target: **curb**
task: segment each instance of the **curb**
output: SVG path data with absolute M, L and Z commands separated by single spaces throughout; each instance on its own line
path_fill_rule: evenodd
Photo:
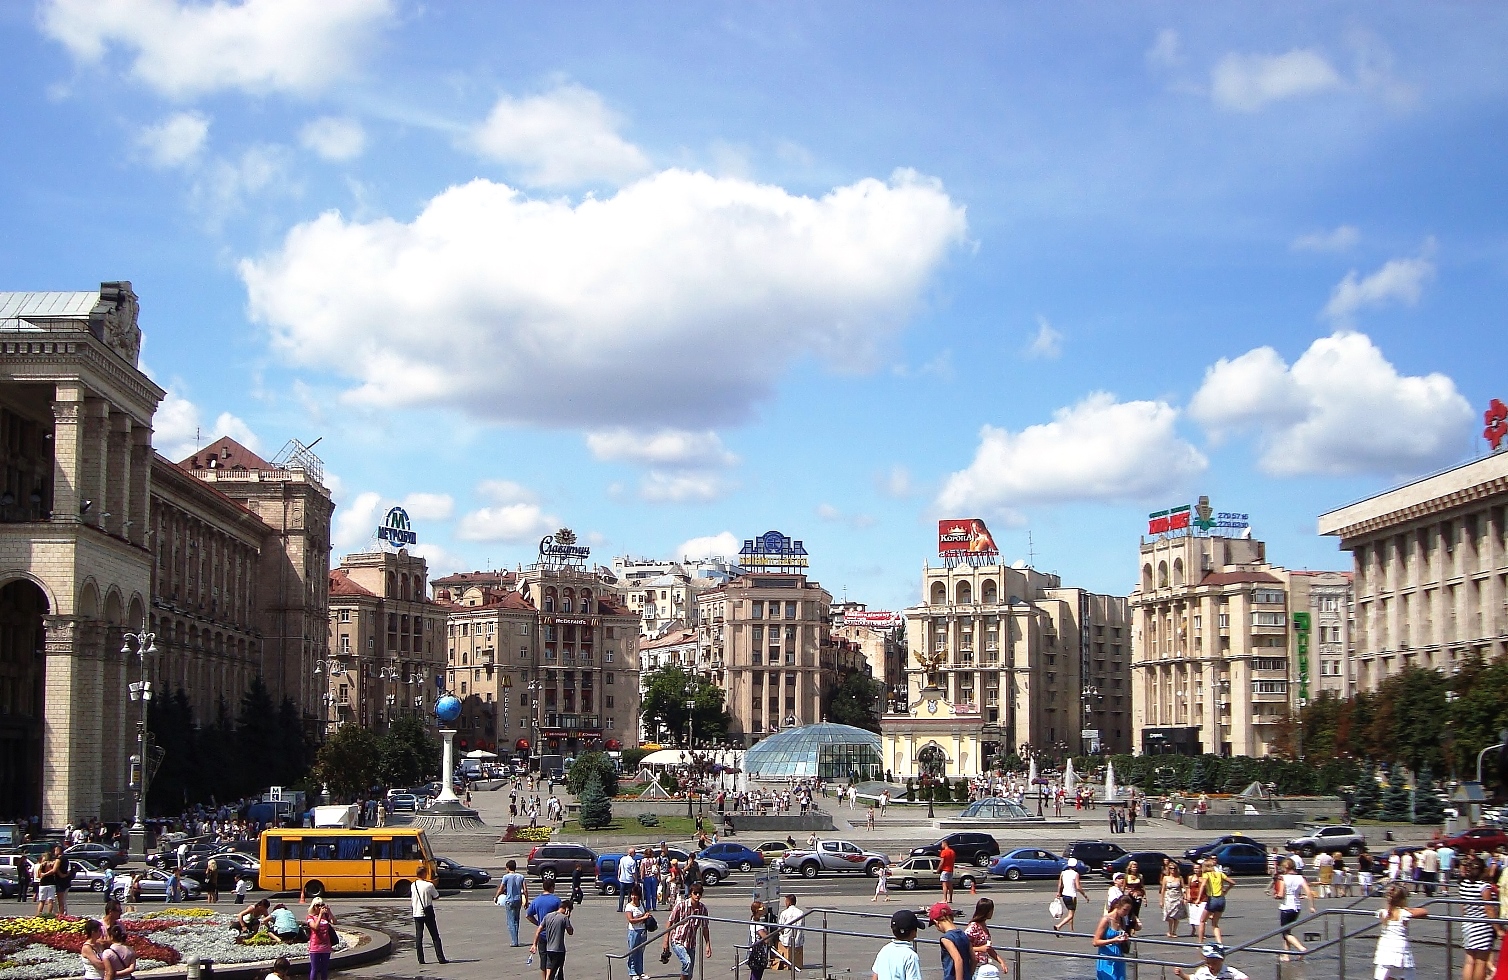
M 392 954 L 393 938 L 386 933 L 344 925 L 340 925 L 337 931 L 363 935 L 368 941 L 333 954 L 330 965 L 332 972 L 366 965 L 386 959 Z M 271 968 L 274 958 L 264 960 L 226 964 L 214 963 L 213 974 L 214 980 L 261 980 Z M 189 977 L 187 959 L 175 966 L 140 972 L 135 976 L 164 980 Z M 303 966 L 307 971 L 308 956 L 289 956 L 291 964 L 295 967 Z

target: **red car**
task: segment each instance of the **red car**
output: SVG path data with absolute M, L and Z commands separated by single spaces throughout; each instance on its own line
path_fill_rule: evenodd
M 1471 829 L 1459 834 L 1446 838 L 1441 842 L 1458 851 L 1488 851 L 1504 846 L 1508 846 L 1508 832 L 1500 828 L 1484 826 Z

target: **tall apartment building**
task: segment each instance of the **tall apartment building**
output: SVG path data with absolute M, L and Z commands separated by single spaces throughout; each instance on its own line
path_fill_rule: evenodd
M 1311 697 L 1326 693 L 1342 698 L 1358 693 L 1353 647 L 1354 584 L 1351 572 L 1291 572 L 1291 576 L 1307 576 L 1310 620 Z
M 1312 607 L 1311 589 L 1331 598 L 1345 576 L 1293 572 L 1267 562 L 1265 543 L 1255 539 L 1185 534 L 1142 539 L 1140 582 L 1130 601 L 1133 619 L 1134 712 L 1140 750 L 1147 753 L 1214 754 L 1256 757 L 1271 753 L 1278 726 L 1317 688 L 1312 631 L 1302 632 Z M 1337 610 L 1323 620 L 1329 629 L 1343 615 Z
M 544 753 L 572 755 L 591 748 L 617 749 L 638 744 L 640 685 L 638 617 L 615 595 L 610 578 L 577 567 L 554 567 L 542 561 L 516 574 L 516 590 L 502 591 L 475 585 L 460 593 L 448 608 L 446 663 L 454 692 L 463 700 L 462 726 L 456 736 L 502 755 Z
M 264 587 L 256 618 L 262 639 L 259 669 L 274 699 L 291 698 L 306 718 L 323 717 L 322 687 L 311 674 L 314 661 L 328 655 L 328 595 L 333 499 L 323 483 L 322 463 L 303 449 L 280 455 L 277 464 L 268 462 L 227 436 L 211 444 L 179 464 L 196 478 L 245 507 L 273 531 L 262 549 L 258 577 Z
M 824 707 L 833 689 L 846 673 L 868 671 L 864 655 L 858 645 L 831 637 L 831 594 L 801 573 L 747 573 L 700 597 L 703 618 L 698 629 L 698 659 L 726 691 L 726 707 L 732 719 L 729 740 L 747 745 L 776 730 L 824 721 Z
M 402 549 L 347 555 L 329 575 L 329 654 L 311 669 L 311 677 L 320 689 L 322 715 L 329 728 L 347 722 L 382 731 L 400 715 L 424 715 L 435 705 L 446 665 L 445 636 L 446 608 L 428 599 L 427 561 Z
M 913 661 L 908 667 L 906 695 L 883 719 L 884 763 L 893 774 L 914 775 L 927 771 L 966 776 L 987 769 L 994 758 L 1028 749 L 1048 753 L 1122 750 L 1129 741 L 1129 642 L 1125 599 L 1062 586 L 1059 576 L 1001 563 L 998 558 L 990 563 L 926 565 L 921 579 L 923 603 L 905 610 L 908 645 Z
M 1373 691 L 1383 679 L 1409 665 L 1453 672 L 1468 658 L 1494 659 L 1508 652 L 1508 516 L 1508 451 L 1501 451 L 1319 516 L 1319 533 L 1338 537 L 1341 548 L 1352 553 L 1355 599 L 1352 669 L 1354 690 Z
M 708 559 L 671 562 L 618 557 L 613 560 L 612 569 L 618 591 L 629 608 L 640 615 L 641 633 L 647 637 L 655 637 L 676 626 L 693 629 L 697 628 L 699 612 L 698 595 L 725 584 L 742 569 L 725 559 Z

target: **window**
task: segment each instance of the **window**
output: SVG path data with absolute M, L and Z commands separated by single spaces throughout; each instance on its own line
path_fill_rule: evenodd
M 1253 682 L 1253 692 L 1259 694 L 1287 694 L 1288 685 L 1286 681 L 1269 681 L 1266 680 Z
M 615 707 L 615 699 L 613 695 L 605 695 L 604 700 L 604 708 L 611 709 Z
M 1279 590 L 1265 589 L 1257 589 L 1253 591 L 1253 602 L 1259 604 L 1273 604 L 1280 605 L 1284 603 L 1285 598 L 1283 592 Z
M 1229 627 L 1229 613 L 1219 613 L 1217 621 L 1218 627 L 1224 629 Z
M 605 719 L 606 727 L 610 729 L 616 728 L 616 723 L 613 717 L 610 716 Z
M 610 663 L 614 662 L 614 652 L 611 650 L 607 650 L 605 656 L 605 662 Z
M 1280 658 L 1256 657 L 1252 659 L 1252 667 L 1256 670 L 1287 670 L 1287 658 Z
M 1285 627 L 1287 622 L 1286 614 L 1271 612 L 1252 612 L 1252 625 L 1260 627 Z
M 605 683 L 610 686 L 615 685 L 615 674 L 610 672 L 605 675 Z
M 529 628 L 528 624 L 519 624 L 519 636 L 527 636 L 529 633 Z
M 756 619 L 760 619 L 764 618 L 764 602 L 759 600 L 751 602 L 751 618 Z
M 350 610 L 342 609 L 339 614 L 339 622 L 351 622 Z
M 797 603 L 793 601 L 787 601 L 785 604 L 785 618 L 793 620 L 797 618 Z

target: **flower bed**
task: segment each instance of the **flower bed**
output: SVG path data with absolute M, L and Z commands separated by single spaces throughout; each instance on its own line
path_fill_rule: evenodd
M 213 959 L 217 964 L 269 961 L 280 955 L 307 956 L 308 944 L 288 944 L 261 933 L 252 943 L 238 939 L 234 931 L 234 917 L 201 907 L 181 909 L 168 908 L 123 921 L 140 970 L 176 965 L 191 956 Z M 0 917 L 0 980 L 50 980 L 54 978 L 77 977 L 83 971 L 79 952 L 84 942 L 82 918 Z M 343 940 L 335 948 L 344 950 L 349 944 Z

